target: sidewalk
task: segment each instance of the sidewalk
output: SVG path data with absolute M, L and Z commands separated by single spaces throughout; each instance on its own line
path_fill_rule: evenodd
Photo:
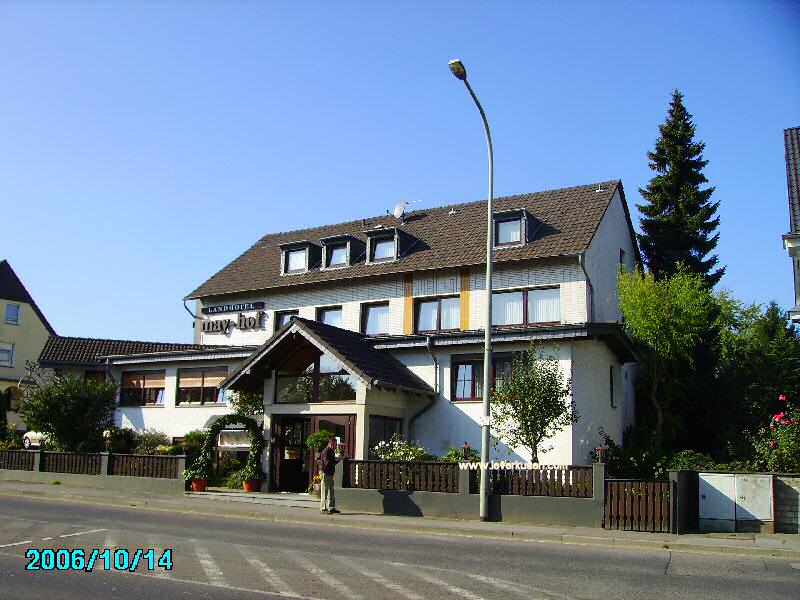
M 194 513 L 200 515 L 255 519 L 304 524 L 363 528 L 398 532 L 494 538 L 498 539 L 629 548 L 657 549 L 705 553 L 771 556 L 800 560 L 800 534 L 690 534 L 678 535 L 609 530 L 594 528 L 566 527 L 438 519 L 423 517 L 400 517 L 360 513 L 342 513 L 334 516 L 322 514 L 317 510 L 317 501 L 313 497 L 281 494 L 251 494 L 233 491 L 222 492 L 188 493 L 182 497 L 169 497 L 122 493 L 117 491 L 35 483 L 3 481 L 0 485 L 0 495 L 80 502 L 100 505 Z

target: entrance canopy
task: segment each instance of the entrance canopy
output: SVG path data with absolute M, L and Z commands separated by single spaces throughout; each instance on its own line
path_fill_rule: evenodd
M 432 388 L 387 351 L 376 349 L 369 337 L 345 329 L 302 318 L 294 318 L 257 350 L 220 385 L 224 388 L 251 393 L 262 393 L 264 379 L 270 378 L 276 369 L 298 371 L 325 356 L 331 357 L 340 363 L 345 371 L 359 380 L 368 388 L 380 387 L 432 396 L 436 396 Z

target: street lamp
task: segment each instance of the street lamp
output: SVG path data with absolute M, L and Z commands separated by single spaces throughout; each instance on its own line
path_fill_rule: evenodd
M 488 520 L 488 470 L 487 465 L 489 457 L 490 411 L 491 376 L 491 358 L 492 354 L 491 343 L 492 311 L 492 276 L 493 272 L 492 263 L 494 230 L 493 225 L 493 150 L 489 125 L 484 111 L 476 95 L 467 79 L 466 69 L 460 60 L 456 59 L 449 62 L 449 67 L 454 76 L 464 83 L 480 113 L 484 126 L 488 149 L 488 177 L 489 181 L 488 190 L 486 244 L 486 267 L 485 290 L 486 298 L 483 373 L 483 399 L 481 425 L 480 514 L 480 519 L 484 521 Z

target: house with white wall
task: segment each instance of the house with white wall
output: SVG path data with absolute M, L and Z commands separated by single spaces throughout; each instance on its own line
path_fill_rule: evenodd
M 121 385 L 118 423 L 136 428 L 155 427 L 176 439 L 227 412 L 231 393 L 251 393 L 263 397 L 268 487 L 273 490 L 304 491 L 313 470 L 313 456 L 304 443 L 309 434 L 326 428 L 340 438 L 347 456 L 367 459 L 376 443 L 400 432 L 439 456 L 451 446 L 480 446 L 483 333 L 486 303 L 485 266 L 486 201 L 410 211 L 398 219 L 390 215 L 267 235 L 185 297 L 195 302 L 195 345 L 103 353 L 104 369 Z M 620 269 L 633 269 L 640 259 L 621 181 L 608 182 L 499 198 L 492 217 L 495 237 L 492 297 L 493 386 L 509 373 L 513 357 L 534 342 L 546 353 L 557 356 L 563 374 L 570 379 L 579 420 L 552 439 L 553 450 L 539 457 L 548 464 L 581 464 L 601 441 L 601 429 L 619 440 L 634 417 L 635 354 L 621 324 L 615 283 Z M 530 460 L 528 451 L 499 444 L 491 458 L 499 460 Z

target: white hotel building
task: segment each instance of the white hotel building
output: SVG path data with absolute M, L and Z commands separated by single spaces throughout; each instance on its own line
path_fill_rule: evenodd
M 41 356 L 44 366 L 67 369 L 105 369 L 121 386 L 118 424 L 143 429 L 151 426 L 177 438 L 229 411 L 226 396 L 233 390 L 263 394 L 265 435 L 269 443 L 265 458 L 270 490 L 305 490 L 312 460 L 304 445 L 305 436 L 324 427 L 337 433 L 351 458 L 366 459 L 374 444 L 400 431 L 438 455 L 464 443 L 480 447 L 481 380 L 485 292 L 486 201 L 412 211 L 397 220 L 392 215 L 265 236 L 187 296 L 196 303 L 195 344 L 151 345 L 138 350 L 121 342 L 52 337 Z M 571 378 L 573 396 L 580 419 L 551 440 L 554 449 L 539 458 L 550 464 L 581 464 L 601 441 L 600 428 L 621 441 L 624 428 L 633 421 L 635 356 L 621 325 L 616 288 L 618 270 L 634 268 L 640 259 L 621 181 L 608 182 L 502 198 L 495 201 L 495 269 L 493 281 L 493 369 L 495 381 L 507 372 L 512 355 L 534 340 L 559 358 L 564 374 Z M 501 447 L 493 453 L 496 459 L 529 460 L 527 450 Z M 74 355 L 75 346 L 89 347 L 81 363 Z

